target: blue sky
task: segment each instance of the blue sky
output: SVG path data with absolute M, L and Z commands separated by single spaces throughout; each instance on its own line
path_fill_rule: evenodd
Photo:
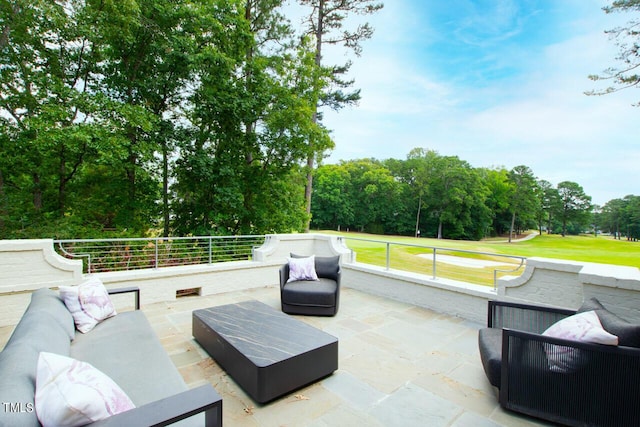
M 356 57 L 336 51 L 325 52 L 325 61 L 335 63 L 353 60 L 351 74 L 363 97 L 357 107 L 344 109 L 337 113 L 326 111 L 324 123 L 331 130 L 336 146 L 324 163 L 369 157 L 404 159 L 413 147 L 437 150 L 442 155 L 455 155 L 476 167 L 512 167 L 523 164 L 531 167 L 535 175 L 556 185 L 563 180 L 578 182 L 597 204 L 630 194 L 640 195 L 640 107 L 631 106 L 640 100 L 640 91 L 631 89 L 606 96 L 586 96 L 583 92 L 601 87 L 587 77 L 616 64 L 617 47 L 603 32 L 634 18 L 623 14 L 607 15 L 602 10 L 603 0 L 387 0 L 383 10 L 367 19 L 376 30 L 373 38 L 364 43 L 362 56 Z

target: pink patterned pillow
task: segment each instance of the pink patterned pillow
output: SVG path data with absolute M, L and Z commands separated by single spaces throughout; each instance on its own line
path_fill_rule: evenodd
M 618 345 L 618 337 L 604 330 L 598 317 L 595 311 L 585 311 L 563 319 L 550 326 L 542 335 L 581 342 L 595 343 L 607 345 Z M 581 355 L 579 350 L 571 347 L 558 345 L 545 344 L 545 351 L 547 355 L 549 366 L 552 371 L 565 373 L 572 372 L 581 367 Z
M 319 280 L 315 270 L 315 255 L 303 258 L 288 258 L 289 270 L 289 278 L 286 282 L 299 281 L 315 281 Z
M 93 277 L 78 286 L 60 286 L 59 290 L 65 304 L 73 316 L 76 327 L 80 332 L 85 333 L 89 332 L 100 322 L 117 314 L 116 310 L 109 297 L 108 292 L 99 278 Z
M 135 408 L 131 400 L 113 380 L 90 364 L 67 357 L 51 353 L 41 352 L 37 364 L 35 403 L 36 415 L 44 427 L 51 426 L 78 426 L 104 419 L 116 414 Z

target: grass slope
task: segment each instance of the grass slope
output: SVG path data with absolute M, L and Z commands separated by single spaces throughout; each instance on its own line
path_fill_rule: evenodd
M 366 242 L 354 239 L 366 239 L 432 247 L 458 249 L 507 255 L 530 257 L 539 257 L 640 267 L 640 242 L 631 242 L 624 240 L 616 240 L 608 236 L 595 237 L 591 235 L 572 236 L 548 235 L 544 234 L 528 240 L 509 243 L 505 241 L 492 239 L 478 242 L 406 237 L 400 236 L 385 236 L 360 233 L 346 233 L 331 231 L 322 231 L 322 233 L 343 236 L 347 238 L 347 245 L 357 253 L 358 260 L 362 262 L 381 261 L 385 259 L 385 245 L 378 243 Z M 425 253 L 425 250 L 420 248 L 404 247 L 400 256 L 403 262 L 410 262 L 406 255 L 411 254 Z M 469 257 L 491 259 L 491 256 L 480 256 L 468 254 Z

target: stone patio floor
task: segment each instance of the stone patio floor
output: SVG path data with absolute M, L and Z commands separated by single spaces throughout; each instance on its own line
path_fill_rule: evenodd
M 189 386 L 194 387 L 209 381 L 223 398 L 223 423 L 227 427 L 262 426 L 311 426 L 315 427 L 354 426 L 453 426 L 458 427 L 545 426 L 550 424 L 505 411 L 499 407 L 496 394 L 484 375 L 477 348 L 477 331 L 482 325 L 347 288 L 342 289 L 339 313 L 334 317 L 295 317 L 339 338 L 339 369 L 330 376 L 265 405 L 256 404 L 208 355 L 191 336 L 191 312 L 197 309 L 255 299 L 280 310 L 279 290 L 276 285 L 262 288 L 203 297 L 197 296 L 181 297 L 175 301 L 143 305 L 143 310 L 154 327 L 164 346 Z

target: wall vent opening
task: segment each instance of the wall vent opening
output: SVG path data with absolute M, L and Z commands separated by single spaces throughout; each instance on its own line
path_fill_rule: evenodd
M 201 295 L 201 288 L 190 288 L 186 289 L 176 290 L 176 298 L 178 298 L 188 296 L 197 296 Z

